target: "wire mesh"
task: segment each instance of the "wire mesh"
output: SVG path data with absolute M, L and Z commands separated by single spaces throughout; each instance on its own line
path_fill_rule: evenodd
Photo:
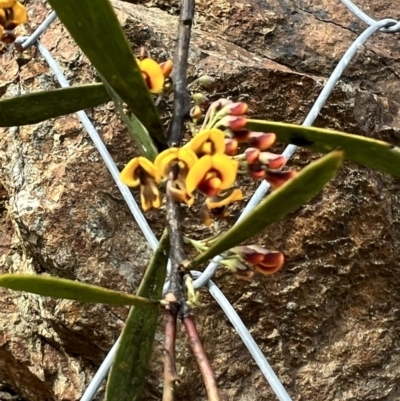
M 260 349 L 224 294 L 211 280 L 217 269 L 221 256 L 215 257 L 203 272 L 192 271 L 191 273 L 195 279 L 194 284 L 195 288 L 206 287 L 224 312 L 233 325 L 273 390 L 280 401 L 291 401 L 290 397 Z M 385 33 L 395 33 L 400 32 L 400 21 L 393 19 L 385 19 L 378 21 L 369 16 L 349 0 L 340 0 L 354 15 L 363 21 L 369 26 L 350 46 L 330 76 L 302 125 L 311 126 L 314 122 L 343 72 L 362 45 L 377 31 Z M 80 111 L 76 114 L 89 135 L 104 161 L 119 189 L 132 214 L 152 249 L 156 249 L 158 242 L 130 191 L 119 179 L 119 171 L 102 140 L 84 111 Z M 61 86 L 66 87 L 70 86 L 57 63 L 47 49 L 40 43 L 39 38 L 57 17 L 54 10 L 35 31 L 28 37 L 21 37 L 16 40 L 24 50 L 35 44 L 54 73 Z M 91 381 L 80 401 L 91 401 L 107 375 L 118 347 L 119 339 L 115 343 Z M 266 195 L 270 187 L 267 181 L 263 181 L 254 194 L 240 216 L 239 221 L 245 217 Z M 290 144 L 283 153 L 287 160 L 293 155 L 297 147 Z M 167 282 L 163 290 L 166 291 L 168 284 Z

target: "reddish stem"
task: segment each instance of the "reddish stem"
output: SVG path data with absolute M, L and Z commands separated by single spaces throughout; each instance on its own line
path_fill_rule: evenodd
M 205 385 L 209 401 L 221 401 L 219 392 L 216 381 L 215 374 L 211 365 L 208 360 L 201 341 L 199 337 L 197 329 L 192 315 L 188 315 L 183 317 L 183 321 L 189 340 L 192 351 L 195 357 L 203 378 Z
M 164 379 L 163 396 L 162 401 L 174 401 L 174 394 L 175 384 L 178 379 L 176 371 L 175 360 L 175 343 L 176 339 L 177 317 L 177 310 L 172 309 L 172 310 L 167 309 L 165 316 L 165 337 L 164 360 Z

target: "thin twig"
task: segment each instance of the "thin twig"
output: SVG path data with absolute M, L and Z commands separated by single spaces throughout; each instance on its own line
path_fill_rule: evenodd
M 170 147 L 175 146 L 179 146 L 182 136 L 182 132 L 185 118 L 188 116 L 190 108 L 190 98 L 187 89 L 187 64 L 192 24 L 194 15 L 195 0 L 182 0 L 177 40 L 175 49 L 174 60 L 173 78 L 174 84 L 174 111 L 170 131 L 168 134 L 168 144 Z
M 183 319 L 186 331 L 189 338 L 190 345 L 193 353 L 195 357 L 203 378 L 205 385 L 209 401 L 221 401 L 220 394 L 217 385 L 214 371 L 206 355 L 201 341 L 199 337 L 195 323 L 192 315 L 186 315 Z
M 171 310 L 167 310 L 165 317 L 165 338 L 164 361 L 164 377 L 163 396 L 162 401 L 174 401 L 174 396 L 175 384 L 178 380 L 178 376 L 176 372 L 175 359 L 175 344 L 176 338 L 177 316 L 177 312 Z
M 174 385 L 177 379 L 175 364 L 175 342 L 177 319 L 178 314 L 185 317 L 188 308 L 184 297 L 183 284 L 183 274 L 182 263 L 185 259 L 185 254 L 183 248 L 183 239 L 180 221 L 180 205 L 168 196 L 166 208 L 168 229 L 170 240 L 170 258 L 171 262 L 170 285 L 165 298 L 169 303 L 166 313 L 166 328 L 164 370 L 164 382 L 163 401 L 174 401 Z M 170 131 L 168 135 L 168 143 L 169 147 L 180 145 L 185 118 L 188 114 L 190 106 L 190 100 L 187 89 L 187 63 L 192 22 L 194 14 L 194 0 L 182 0 L 182 2 L 174 60 L 174 109 Z

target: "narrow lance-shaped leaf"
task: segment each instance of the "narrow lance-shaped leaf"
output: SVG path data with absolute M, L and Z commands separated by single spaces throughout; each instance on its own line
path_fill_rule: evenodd
M 147 129 L 158 150 L 166 149 L 166 140 L 160 120 L 152 98 L 145 83 L 130 46 L 109 0 L 54 0 L 49 0 L 49 2 L 78 45 L 101 75 L 124 101 Z
M 298 175 L 270 194 L 245 218 L 226 232 L 206 251 L 195 258 L 189 266 L 191 268 L 226 251 L 257 234 L 273 223 L 279 221 L 289 213 L 297 209 L 318 194 L 322 189 L 336 174 L 342 162 L 343 156 L 343 152 L 339 151 L 335 151 L 310 164 L 301 171 Z
M 247 127 L 250 130 L 264 132 L 274 132 L 277 136 L 278 140 L 283 142 L 306 147 L 318 152 L 327 153 L 338 148 L 343 149 L 345 159 L 349 160 L 374 169 L 390 173 L 396 176 L 400 176 L 400 149 L 388 143 L 378 140 L 361 136 L 330 130 L 314 127 L 307 127 L 291 124 L 276 122 L 257 120 L 248 120 Z
M 35 124 L 45 120 L 76 112 L 82 110 L 94 107 L 107 102 L 111 99 L 103 84 L 92 84 L 25 94 L 16 97 L 0 99 L 0 127 L 5 127 L 20 126 L 30 124 Z
M 156 307 L 150 308 L 138 308 L 134 307 L 130 311 L 109 376 L 106 392 L 106 401 L 139 401 L 145 381 L 149 362 L 152 352 L 153 342 L 156 330 L 159 313 L 160 309 Z M 168 262 L 169 246 L 169 242 L 166 230 L 147 269 L 138 291 L 138 295 L 152 299 L 158 299 L 161 297 L 166 275 L 166 267 Z
M 59 299 L 68 299 L 85 302 L 99 303 L 117 305 L 130 305 L 152 307 L 157 307 L 159 302 L 147 299 L 142 297 L 108 289 L 94 285 L 79 282 L 71 280 L 47 276 L 19 274 L 4 274 L 0 276 L 0 287 L 6 288 L 19 291 L 23 291 Z
M 154 160 L 158 153 L 151 139 L 147 130 L 140 121 L 132 112 L 129 117 L 124 111 L 123 106 L 123 102 L 119 95 L 116 93 L 106 81 L 103 82 L 106 88 L 114 102 L 116 109 L 122 120 L 125 124 L 132 138 L 138 146 L 141 152 L 141 154 L 150 160 Z

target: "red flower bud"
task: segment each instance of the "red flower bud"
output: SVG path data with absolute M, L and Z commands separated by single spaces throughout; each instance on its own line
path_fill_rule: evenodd
M 286 161 L 287 161 L 285 157 L 281 155 L 277 155 L 269 152 L 261 152 L 259 156 L 259 162 L 265 165 L 269 168 L 271 169 L 278 170 L 283 167 L 286 163 Z
M 256 270 L 263 274 L 270 274 L 274 273 L 280 269 L 283 265 L 285 259 L 283 254 L 279 252 L 274 251 L 270 251 L 261 247 L 257 245 L 250 245 L 246 246 L 239 246 L 231 249 L 231 251 L 237 254 L 246 262 L 254 266 Z
M 249 141 L 250 146 L 255 147 L 263 151 L 272 146 L 276 139 L 276 134 L 272 133 L 251 132 L 249 135 L 248 143 Z
M 227 138 L 225 140 L 225 151 L 224 153 L 229 156 L 233 156 L 237 155 L 238 151 L 238 143 L 235 139 Z
M 228 105 L 227 108 L 229 110 L 229 114 L 233 116 L 243 116 L 246 112 L 248 108 L 248 106 L 246 103 L 242 102 L 237 102 Z
M 241 116 L 235 116 L 227 115 L 220 120 L 218 124 L 219 126 L 223 126 L 232 130 L 233 131 L 239 131 L 243 129 L 246 125 L 247 124 L 247 120 L 245 117 Z
M 266 179 L 270 184 L 273 189 L 277 189 L 283 185 L 288 181 L 293 178 L 297 175 L 297 172 L 292 170 L 286 171 L 274 171 L 268 170 L 266 173 Z
M 247 148 L 244 152 L 245 157 L 248 164 L 253 164 L 258 161 L 260 154 L 261 153 L 259 149 L 250 147 L 251 148 Z
M 172 60 L 167 60 L 167 61 L 160 63 L 160 66 L 162 71 L 165 78 L 167 78 L 169 77 L 171 73 L 173 68 L 173 64 Z

